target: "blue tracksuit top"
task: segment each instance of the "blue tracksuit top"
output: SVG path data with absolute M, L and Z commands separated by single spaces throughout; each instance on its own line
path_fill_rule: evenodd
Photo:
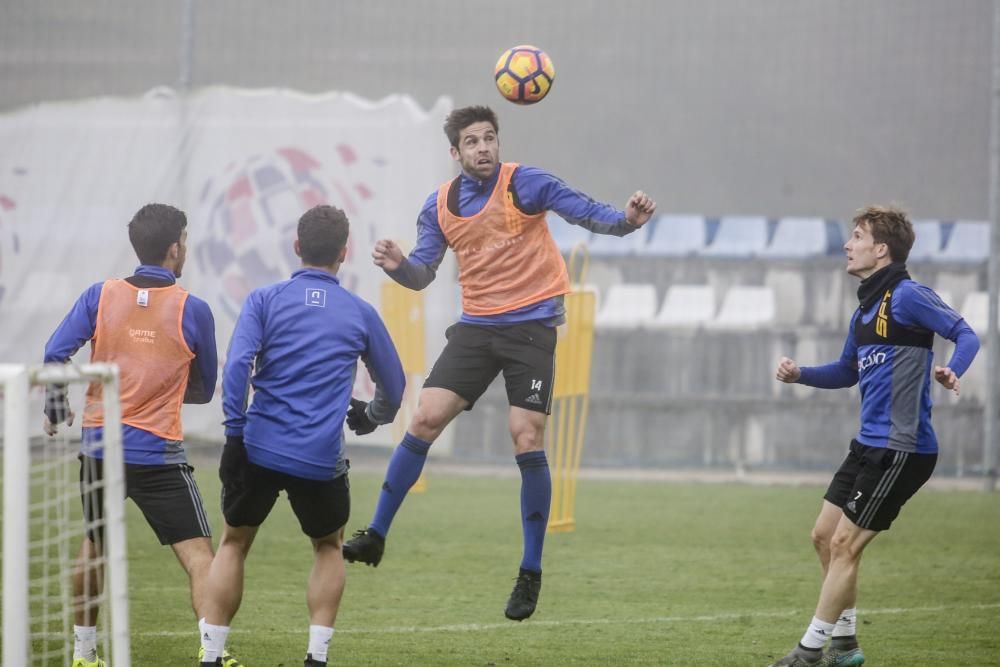
M 198 404 L 208 403 L 214 394 L 218 371 L 214 316 L 206 302 L 189 293 L 182 313 L 182 333 L 186 343 L 196 356 L 192 363 L 185 403 Z M 45 363 L 66 363 L 78 351 L 81 346 L 92 339 L 96 330 L 98 308 L 103 281 L 86 288 L 45 345 L 44 358 Z M 122 430 L 124 461 L 129 464 L 152 465 L 186 463 L 186 457 L 182 442 L 166 440 L 147 431 L 124 424 Z M 140 265 L 127 281 L 139 287 L 162 287 L 174 284 L 177 280 L 172 271 L 156 265 Z M 82 428 L 83 452 L 98 459 L 103 457 L 102 441 L 103 427 Z
M 933 351 L 928 347 L 882 343 L 857 344 L 856 327 L 869 325 L 878 315 L 881 302 L 877 301 L 863 313 L 860 308 L 854 313 L 841 357 L 837 362 L 823 366 L 802 368 L 799 383 L 822 388 L 841 388 L 860 383 L 861 403 L 860 429 L 856 437 L 861 444 L 923 454 L 932 454 L 938 452 L 938 444 L 931 422 L 932 403 L 930 393 L 933 370 Z M 979 348 L 979 340 L 970 326 L 931 289 L 912 280 L 903 280 L 894 287 L 890 299 L 891 321 L 931 340 L 934 333 L 954 342 L 956 346 L 948 365 L 959 377 L 968 369 Z
M 376 395 L 369 407 L 369 416 L 378 423 L 391 423 L 401 403 L 405 381 L 400 359 L 382 321 L 373 306 L 341 287 L 336 277 L 321 269 L 305 268 L 295 271 L 290 279 L 252 291 L 244 302 L 233 333 L 223 371 L 223 405 L 226 436 L 243 434 L 249 460 L 257 465 L 306 479 L 328 480 L 347 472 L 342 449 L 343 426 L 352 391 L 358 358 L 364 360 L 376 385 Z M 249 388 L 254 390 L 252 401 L 247 408 Z
M 512 175 L 511 180 L 519 209 L 529 215 L 550 211 L 554 211 L 571 224 L 578 225 L 598 234 L 624 236 L 641 228 L 626 223 L 624 211 L 598 201 L 572 188 L 553 174 L 536 167 L 519 165 Z M 428 196 L 417 220 L 417 240 L 414 249 L 395 272 L 386 272 L 401 285 L 420 291 L 432 281 L 448 247 L 447 240 L 439 225 L 437 209 L 437 189 Z M 508 312 L 489 316 L 473 316 L 463 313 L 461 322 L 488 325 L 500 325 L 539 320 L 555 325 L 564 321 L 563 297 L 555 297 Z M 469 217 L 478 214 L 490 199 L 499 175 L 499 164 L 492 178 L 484 180 L 471 177 L 463 171 L 460 176 L 458 199 L 459 215 Z

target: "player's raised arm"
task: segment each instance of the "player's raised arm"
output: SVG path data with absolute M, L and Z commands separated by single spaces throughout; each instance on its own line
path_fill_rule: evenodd
M 436 195 L 432 194 L 428 197 L 417 219 L 417 237 L 416 244 L 409 256 L 404 256 L 402 250 L 397 243 L 389 239 L 384 239 L 377 241 L 372 253 L 373 262 L 384 270 L 388 276 L 401 285 L 414 290 L 421 290 L 428 286 L 435 278 L 437 269 L 443 259 L 448 246 L 437 220 Z
M 634 232 L 649 220 L 656 208 L 656 203 L 640 190 L 626 200 L 626 209 L 622 210 L 613 205 L 596 200 L 585 193 L 575 189 L 553 174 L 538 167 L 519 165 L 512 175 L 512 184 L 517 195 L 517 208 L 530 215 L 552 210 L 567 222 L 601 235 L 624 236 Z
M 377 241 L 373 250 L 372 255 L 374 264 L 382 268 L 388 272 L 394 271 L 398 269 L 403 260 L 403 254 L 398 245 L 390 239 L 382 239 Z
M 634 193 L 629 199 L 626 204 L 625 211 L 625 218 L 627 223 L 635 227 L 641 227 L 650 220 L 656 209 L 656 202 L 651 199 L 647 194 L 640 190 Z
M 801 371 L 795 361 L 787 357 L 782 357 L 779 362 L 776 372 L 776 380 L 787 383 L 794 383 L 798 381 L 801 375 Z

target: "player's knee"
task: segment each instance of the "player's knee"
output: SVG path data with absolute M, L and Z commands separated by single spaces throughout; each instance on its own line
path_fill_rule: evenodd
M 829 532 L 814 526 L 811 532 L 811 539 L 815 549 L 819 552 L 825 552 L 830 549 L 831 539 Z
M 214 555 L 210 538 L 192 538 L 172 545 L 174 551 L 183 568 L 192 576 L 201 572 L 206 572 L 211 565 Z
M 437 437 L 447 424 L 447 419 L 442 415 L 426 409 L 421 409 L 412 417 L 408 431 L 416 437 L 429 442 L 433 441 Z
M 836 533 L 832 538 L 830 544 L 830 553 L 831 561 L 855 561 L 859 559 L 864 546 L 853 540 L 851 534 L 845 533 Z
M 341 540 L 313 539 L 312 544 L 315 558 L 324 559 L 329 558 L 342 559 L 342 549 L 343 545 Z
M 510 430 L 516 453 L 518 454 L 531 451 L 539 451 L 544 449 L 544 429 L 535 426 L 531 424 L 512 424 Z
M 314 552 L 318 554 L 322 552 L 329 551 L 340 553 L 343 545 L 343 527 L 333 533 L 320 537 L 311 537 L 311 541 L 313 546 Z

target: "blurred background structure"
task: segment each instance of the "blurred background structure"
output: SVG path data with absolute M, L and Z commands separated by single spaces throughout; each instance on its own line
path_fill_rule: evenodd
M 159 87 L 173 88 L 181 102 L 209 87 L 350 93 L 369 100 L 406 95 L 425 111 L 486 102 L 500 113 L 502 158 L 545 167 L 595 198 L 621 204 L 637 188 L 658 200 L 660 217 L 626 241 L 589 238 L 554 218 L 549 223 L 565 251 L 583 241 L 592 254 L 589 282 L 598 294 L 598 323 L 584 465 L 680 467 L 821 468 L 838 461 L 857 425 L 857 390 L 829 392 L 777 384 L 772 370 L 783 353 L 808 366 L 839 356 L 857 282 L 843 271 L 842 245 L 854 210 L 866 204 L 896 202 L 918 220 L 918 243 L 908 265 L 914 278 L 935 288 L 985 337 L 989 315 L 990 220 L 995 218 L 996 137 L 990 135 L 995 86 L 994 2 L 770 0 L 631 0 L 619 3 L 577 0 L 487 2 L 438 0 L 352 2 L 228 0 L 168 2 L 12 0 L 0 7 L 0 116 L 32 113 L 34 106 L 112 96 L 134 100 Z M 936 390 L 935 420 L 942 445 L 941 471 L 977 475 L 994 466 L 983 414 L 992 390 L 982 354 L 957 399 Z M 513 107 L 495 92 L 490 74 L 498 53 L 519 42 L 542 46 L 556 63 L 556 82 L 548 98 L 533 107 Z M 457 421 L 452 455 L 465 460 L 509 459 L 504 393 L 494 386 L 476 410 Z M 413 214 L 398 223 L 413 226 L 421 199 L 408 192 L 395 203 Z M 5 341 L 0 350 L 29 345 L 25 360 L 41 359 L 41 341 Z M 426 159 L 439 169 L 448 147 L 440 134 Z M 95 163 L 78 178 L 100 180 L 103 165 Z M 951 345 L 939 345 L 938 362 L 949 357 Z M 444 341 L 428 341 L 435 354 Z M 429 170 L 413 161 L 415 175 Z
M 723 215 L 739 214 L 844 217 L 865 202 L 891 200 L 907 205 L 917 217 L 982 220 L 987 214 L 992 2 L 983 0 L 943 3 L 935 0 L 827 1 L 821 0 L 631 0 L 619 3 L 585 0 L 487 2 L 442 0 L 351 2 L 296 0 L 278 6 L 254 0 L 136 2 L 113 0 L 86 2 L 9 0 L 0 10 L 1 108 L 7 110 L 45 101 L 142 94 L 154 86 L 284 88 L 313 93 L 342 90 L 372 99 L 403 92 L 428 109 L 440 95 L 450 96 L 457 106 L 487 102 L 500 110 L 505 157 L 546 167 L 597 198 L 620 202 L 638 186 L 654 194 L 665 211 Z M 556 62 L 557 82 L 543 105 L 521 109 L 502 102 L 489 76 L 498 54 L 518 42 L 542 46 Z

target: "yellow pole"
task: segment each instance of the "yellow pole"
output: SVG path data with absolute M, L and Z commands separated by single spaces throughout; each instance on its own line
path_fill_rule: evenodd
M 552 494 L 548 532 L 569 532 L 575 529 L 575 511 L 576 483 L 581 461 L 589 399 L 589 388 L 594 332 L 595 294 L 582 288 L 589 262 L 584 245 L 580 244 L 574 248 L 567 265 L 574 290 L 565 296 L 566 318 L 565 330 L 557 343 L 555 383 L 551 424 L 546 433 L 546 447 L 551 456 Z

